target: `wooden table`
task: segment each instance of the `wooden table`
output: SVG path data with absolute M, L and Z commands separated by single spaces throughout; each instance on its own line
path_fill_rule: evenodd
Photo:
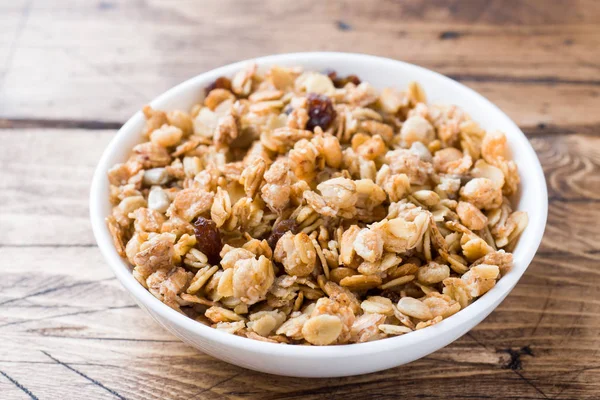
M 403 2 L 247 1 L 12 0 L 0 2 L 0 364 L 0 399 L 275 399 L 384 398 L 459 399 L 600 399 L 600 2 L 592 0 L 568 1 L 407 1 Z M 528 135 L 543 164 L 549 188 L 550 209 L 545 238 L 534 261 L 511 295 L 482 323 L 455 343 L 413 364 L 374 374 L 340 379 L 297 379 L 269 376 L 235 367 L 199 353 L 167 333 L 136 307 L 103 260 L 93 239 L 88 218 L 88 191 L 92 172 L 101 152 L 127 117 L 165 89 L 201 72 L 237 60 L 274 53 L 304 50 L 334 50 L 369 53 L 413 62 L 455 78 L 490 98 L 511 116 Z

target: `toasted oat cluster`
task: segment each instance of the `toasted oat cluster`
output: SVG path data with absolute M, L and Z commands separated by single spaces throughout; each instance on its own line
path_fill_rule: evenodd
M 505 134 L 485 131 L 456 106 L 427 104 L 422 88 L 413 82 L 403 91 L 391 87 L 379 91 L 357 77 L 274 66 L 262 73 L 252 64 L 231 78 L 222 77 L 206 88 L 205 99 L 190 110 L 164 112 L 145 106 L 144 142 L 134 147 L 128 160 L 108 171 L 113 209 L 107 222 L 118 252 L 132 264 L 134 277 L 160 301 L 201 323 L 232 334 L 273 343 L 328 345 L 364 342 L 407 333 L 433 325 L 454 314 L 491 289 L 513 264 L 510 252 L 527 223 L 526 213 L 513 210 L 508 197 L 517 191 L 519 180 L 516 164 L 508 158 Z

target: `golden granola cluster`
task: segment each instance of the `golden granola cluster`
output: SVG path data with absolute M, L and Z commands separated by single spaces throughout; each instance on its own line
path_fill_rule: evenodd
M 512 264 L 511 249 L 528 222 L 525 212 L 513 211 L 508 197 L 517 191 L 519 177 L 515 163 L 508 158 L 504 133 L 484 131 L 456 106 L 427 105 L 422 87 L 412 82 L 404 92 L 391 87 L 378 91 L 355 76 L 338 77 L 335 72 L 324 73 L 274 66 L 261 75 L 253 64 L 230 79 L 222 76 L 207 88 L 204 100 L 189 111 L 162 112 L 145 106 L 144 142 L 134 147 L 128 161 L 114 166 L 108 174 L 114 208 L 107 220 L 117 251 L 132 264 L 134 277 L 162 302 L 197 321 L 229 333 L 274 343 L 325 345 L 363 342 L 408 333 L 434 324 L 464 308 L 491 289 Z

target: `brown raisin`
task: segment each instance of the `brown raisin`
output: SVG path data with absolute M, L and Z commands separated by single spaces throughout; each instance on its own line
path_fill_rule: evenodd
M 271 233 L 267 240 L 269 246 L 274 250 L 278 241 L 286 232 L 290 231 L 295 234 L 298 232 L 298 225 L 296 221 L 292 219 L 286 219 L 282 220 L 275 224 Z
M 197 242 L 195 247 L 208 257 L 209 263 L 216 264 L 221 260 L 219 255 L 223 246 L 220 233 L 214 221 L 199 216 L 194 223 L 194 230 Z
M 313 93 L 309 93 L 307 96 L 307 102 L 309 119 L 307 123 L 306 128 L 314 131 L 314 128 L 318 126 L 325 131 L 327 130 L 337 115 L 331 101 L 327 96 Z
M 220 88 L 221 89 L 225 89 L 231 91 L 231 80 L 226 77 L 219 77 L 213 82 L 205 88 L 205 92 L 207 96 L 212 90 Z
M 326 69 L 324 72 L 325 76 L 326 75 L 333 81 L 337 79 L 337 73 L 335 70 L 331 69 Z
M 389 299 L 395 304 L 399 301 L 401 297 L 400 294 L 394 291 L 388 289 L 384 289 L 379 295 L 380 296 L 385 297 Z
M 336 88 L 343 88 L 348 83 L 353 83 L 354 85 L 358 85 L 362 82 L 359 77 L 353 74 L 349 75 L 345 77 L 338 77 L 336 71 L 332 70 L 327 70 L 326 72 L 328 76 L 332 81 Z

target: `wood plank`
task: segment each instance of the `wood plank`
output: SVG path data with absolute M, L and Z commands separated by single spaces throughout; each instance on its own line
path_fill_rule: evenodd
M 201 8 L 190 2 L 142 2 L 106 1 L 98 3 L 61 0 L 51 3 L 35 2 L 13 54 L 4 84 L 0 90 L 0 116 L 15 118 L 45 118 L 123 121 L 148 101 L 173 85 L 199 73 L 233 61 L 274 53 L 311 50 L 332 50 L 370 53 L 412 62 L 458 78 L 496 102 L 520 124 L 533 125 L 541 122 L 560 124 L 596 124 L 600 121 L 595 109 L 600 89 L 598 74 L 600 34 L 600 14 L 596 1 L 558 2 L 551 11 L 542 0 L 507 8 L 499 1 L 473 1 L 466 7 L 457 2 L 427 1 L 406 3 L 380 2 L 377 7 L 368 7 L 355 0 L 335 4 L 313 0 L 300 3 L 263 2 L 251 1 L 234 7 L 232 1 L 206 1 Z M 0 54 L 10 45 L 0 40 Z M 519 9 L 518 17 L 507 24 L 508 15 L 516 16 Z
M 276 377 L 247 371 L 206 356 L 183 344 L 162 329 L 132 303 L 128 295 L 111 275 L 97 248 L 78 249 L 33 247 L 24 252 L 17 248 L 0 248 L 0 271 L 10 289 L 0 294 L 0 369 L 21 383 L 40 398 L 76 398 L 77 393 L 89 393 L 92 398 L 110 398 L 111 391 L 126 399 L 197 398 L 292 398 L 325 399 L 342 392 L 345 398 L 358 399 L 377 392 L 379 398 L 392 398 L 396 395 L 434 398 L 443 393 L 446 398 L 463 398 L 465 378 L 469 380 L 469 395 L 478 398 L 498 399 L 506 397 L 528 399 L 549 397 L 592 399 L 600 388 L 600 366 L 592 349 L 599 349 L 600 307 L 598 286 L 583 282 L 598 282 L 598 257 L 575 257 L 570 254 L 539 255 L 509 297 L 481 324 L 460 340 L 422 360 L 384 372 L 359 377 L 311 380 Z M 40 259 L 45 260 L 43 270 L 36 265 Z M 81 259 L 86 264 L 73 263 L 72 259 Z M 571 279 L 562 279 L 568 270 Z M 496 390 L 499 384 L 505 389 L 501 392 Z
M 34 130 L 20 132 L 17 139 L 4 130 L 0 135 L 4 143 L 11 144 L 0 146 L 0 158 L 2 165 L 0 172 L 0 202 L 6 205 L 0 213 L 0 224 L 3 228 L 0 234 L 0 243 L 26 245 L 37 244 L 86 245 L 95 243 L 90 229 L 88 201 L 90 181 L 96 164 L 103 150 L 116 131 L 56 131 Z
M 10 64 L 13 52 L 17 44 L 18 39 L 23 30 L 27 17 L 27 0 L 16 0 L 9 2 L 3 2 L 0 6 L 0 86 Z

